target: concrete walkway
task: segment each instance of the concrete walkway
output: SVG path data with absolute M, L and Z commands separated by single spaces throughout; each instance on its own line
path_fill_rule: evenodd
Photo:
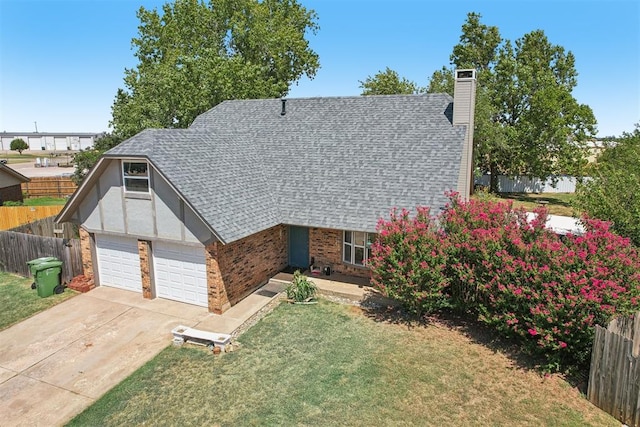
M 156 355 L 171 342 L 171 330 L 179 324 L 213 332 L 232 334 L 235 330 L 276 297 L 285 285 L 281 283 L 269 283 L 221 315 L 210 314 L 206 308 L 161 299 L 145 300 L 137 293 L 106 287 L 100 287 L 71 299 L 0 332 L 0 424 L 7 426 L 21 425 L 30 426 L 51 426 L 64 424 Z

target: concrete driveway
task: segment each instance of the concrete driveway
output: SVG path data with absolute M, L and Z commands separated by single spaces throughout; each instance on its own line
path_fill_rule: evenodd
M 88 293 L 79 295 L 0 332 L 0 424 L 8 426 L 19 425 L 62 425 L 157 354 L 171 342 L 171 329 L 178 325 L 195 326 L 210 315 L 205 308 L 161 299 L 145 300 L 139 294 L 112 288 L 100 287 Z

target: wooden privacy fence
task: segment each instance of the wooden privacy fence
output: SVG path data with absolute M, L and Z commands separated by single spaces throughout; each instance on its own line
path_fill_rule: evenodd
M 0 206 L 0 230 L 7 230 L 12 229 L 21 225 L 30 223 L 37 220 L 48 217 L 57 215 L 62 210 L 63 206 L 61 204 L 56 206 L 16 206 L 10 207 Z
M 54 222 L 55 216 L 51 216 L 49 217 L 34 221 L 9 230 L 10 231 L 49 237 L 58 237 L 70 239 L 79 238 L 77 225 L 68 222 L 57 224 Z
M 29 278 L 30 272 L 26 263 L 31 260 L 42 257 L 55 257 L 63 261 L 61 280 L 67 283 L 74 277 L 83 273 L 80 239 L 66 240 L 68 239 L 39 236 L 7 231 L 1 231 L 0 236 L 0 270 L 21 275 Z
M 70 177 L 60 176 L 54 177 L 35 177 L 31 178 L 30 182 L 22 183 L 22 191 L 27 194 L 27 197 L 56 197 L 60 198 L 70 196 L 75 190 L 77 186 L 71 179 Z
M 591 362 L 587 395 L 588 399 L 594 404 L 629 426 L 640 426 L 640 355 L 640 311 L 634 317 L 614 319 L 606 328 L 596 326 Z

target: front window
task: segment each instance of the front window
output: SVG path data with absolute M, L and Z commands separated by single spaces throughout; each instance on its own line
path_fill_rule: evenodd
M 371 247 L 376 235 L 375 233 L 370 233 L 354 231 L 344 231 L 343 250 L 343 261 L 351 264 L 363 266 L 367 265 L 368 260 L 371 256 Z
M 139 192 L 148 193 L 149 189 L 149 183 L 148 164 L 145 162 L 135 162 L 123 161 L 123 176 L 125 188 L 125 191 L 130 192 Z

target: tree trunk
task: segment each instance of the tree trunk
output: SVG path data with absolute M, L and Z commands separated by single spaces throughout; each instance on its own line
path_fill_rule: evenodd
M 494 161 L 490 162 L 490 192 L 496 194 L 498 193 L 498 170 L 497 165 Z

